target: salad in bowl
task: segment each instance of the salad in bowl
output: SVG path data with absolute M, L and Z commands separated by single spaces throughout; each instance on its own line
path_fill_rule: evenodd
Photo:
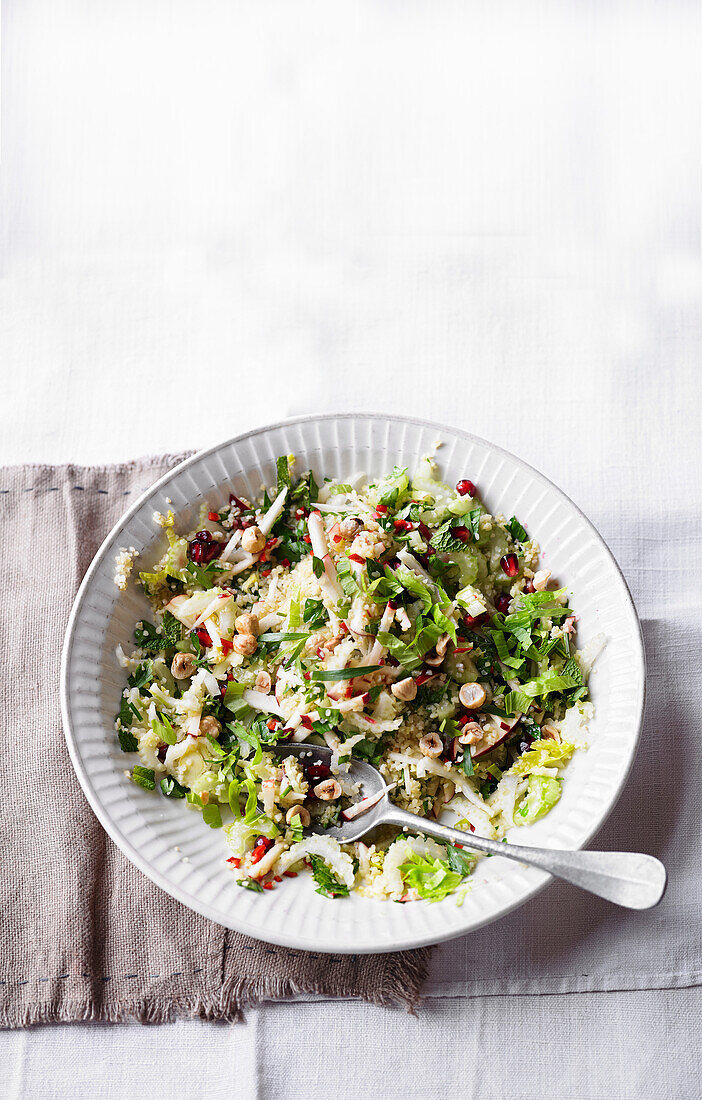
M 283 455 L 277 461 L 277 481 L 252 500 L 234 493 L 216 510 L 206 503 L 193 530 L 181 530 L 173 510 L 153 516 L 168 538 L 164 554 L 130 581 L 135 552 L 121 550 L 114 579 L 120 588 L 136 582 L 151 602 L 152 616 L 135 624 L 133 649 L 117 651 L 127 679 L 115 725 L 120 747 L 132 762 L 126 775 L 154 796 L 175 799 L 227 839 L 223 853 L 235 884 L 255 892 L 273 891 L 301 873 L 313 875 L 318 893 L 328 898 L 359 897 L 404 902 L 460 897 L 478 856 L 385 826 L 363 842 L 344 844 L 328 834 L 362 797 L 348 774 L 351 759 L 370 761 L 381 771 L 390 800 L 424 818 L 446 814 L 460 828 L 493 838 L 546 816 L 561 798 L 564 772 L 574 753 L 586 747 L 587 724 L 593 713 L 586 681 L 603 638 L 577 649 L 576 618 L 565 589 L 539 564 L 538 532 L 527 532 L 516 516 L 490 515 L 471 479 L 445 485 L 434 457 L 425 457 L 416 467 L 343 483 L 297 467 L 293 456 Z M 285 743 L 308 743 L 306 755 L 285 753 Z M 332 749 L 330 764 L 315 756 L 314 745 Z

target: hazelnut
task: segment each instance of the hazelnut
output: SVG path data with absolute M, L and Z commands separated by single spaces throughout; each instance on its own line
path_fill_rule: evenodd
M 551 570 L 539 570 L 534 574 L 533 581 L 533 586 L 536 591 L 544 591 L 546 588 L 551 576 Z
M 265 670 L 261 670 L 257 674 L 254 685 L 256 690 L 264 694 L 268 694 L 271 690 L 272 683 L 271 676 Z
M 419 742 L 419 748 L 423 755 L 432 758 L 440 756 L 443 751 L 443 742 L 440 736 L 434 731 L 423 736 Z
M 171 667 L 171 672 L 174 678 L 179 679 L 185 679 L 193 676 L 196 670 L 195 658 L 190 653 L 176 653 L 173 659 Z
M 391 688 L 392 694 L 400 701 L 407 702 L 416 698 L 417 692 L 417 686 L 415 680 L 410 676 L 393 684 Z
M 199 731 L 202 735 L 208 735 L 215 738 L 219 736 L 222 728 L 221 724 L 217 719 L 212 716 L 206 716 L 200 720 Z
M 458 738 L 459 743 L 463 745 L 469 745 L 476 744 L 483 738 L 483 731 L 481 726 L 476 722 L 469 722 L 462 728 L 462 732 Z
M 467 709 L 475 710 L 482 706 L 486 699 L 486 693 L 484 688 L 478 683 L 468 683 L 462 685 L 459 694 L 459 699 L 462 705 Z
M 341 794 L 341 787 L 338 781 L 330 777 L 316 785 L 313 789 L 313 793 L 316 798 L 325 801 L 331 801 L 339 798 Z
M 238 633 L 245 634 L 257 635 L 259 631 L 259 622 L 257 616 L 251 613 L 246 612 L 239 615 L 235 620 L 235 628 Z
M 362 521 L 355 517 L 348 517 L 339 523 L 338 528 L 340 535 L 347 541 L 353 539 L 363 526 Z
M 247 656 L 253 655 L 257 647 L 257 640 L 255 636 L 250 634 L 237 634 L 232 642 L 232 646 L 235 652 Z
M 304 828 L 309 827 L 311 818 L 308 810 L 303 806 L 294 806 L 287 810 L 285 818 L 287 824 L 291 824 L 298 816 L 301 826 Z
M 249 553 L 256 554 L 264 549 L 266 542 L 266 537 L 259 527 L 254 525 L 244 530 L 241 544 L 243 549 Z

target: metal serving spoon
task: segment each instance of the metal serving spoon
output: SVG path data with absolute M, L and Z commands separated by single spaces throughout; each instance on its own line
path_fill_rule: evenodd
M 517 846 L 485 838 L 453 828 L 403 810 L 389 800 L 384 779 L 375 767 L 364 761 L 352 759 L 347 776 L 353 782 L 361 783 L 363 800 L 378 797 L 378 802 L 362 814 L 337 826 L 322 830 L 324 834 L 343 843 L 356 841 L 381 824 L 398 826 L 407 831 L 420 833 L 445 842 L 500 856 L 542 869 L 555 876 L 619 905 L 634 909 L 647 909 L 659 903 L 665 892 L 667 877 L 664 865 L 654 857 L 640 853 L 593 851 L 566 851 Z M 332 754 L 330 748 L 304 743 L 280 743 L 270 747 L 282 755 L 299 757 L 304 765 L 318 763 L 329 766 Z

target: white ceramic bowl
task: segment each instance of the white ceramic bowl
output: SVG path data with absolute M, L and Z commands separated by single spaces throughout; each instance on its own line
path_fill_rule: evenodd
M 482 861 L 461 908 L 451 896 L 441 903 L 396 904 L 353 897 L 332 902 L 315 893 L 310 876 L 300 876 L 263 895 L 236 888 L 229 874 L 225 839 L 181 803 L 141 789 L 124 778 L 130 761 L 120 751 L 113 725 L 124 680 L 115 658 L 116 645 L 130 646 L 135 621 L 147 612 L 147 603 L 134 584 L 123 594 L 113 584 L 114 558 L 120 547 L 135 546 L 148 559 L 160 538 L 152 520 L 154 510 L 167 511 L 169 499 L 185 530 L 192 526 L 203 497 L 216 509 L 232 491 L 256 497 L 262 484 L 274 482 L 275 457 L 294 452 L 300 470 L 311 466 L 319 480 L 325 475 L 346 480 L 355 473 L 381 475 L 397 464 L 411 468 L 441 440 L 437 457 L 446 481 L 471 478 L 490 511 L 516 515 L 541 545 L 544 562 L 570 591 L 578 617 L 580 644 L 602 630 L 609 640 L 590 680 L 596 711 L 587 752 L 578 753 L 568 768 L 562 798 L 553 811 L 535 826 L 511 830 L 512 842 L 573 850 L 584 845 L 599 829 L 618 798 L 635 756 L 644 707 L 644 660 L 640 626 L 625 581 L 604 542 L 578 508 L 547 479 L 514 456 L 470 434 L 413 419 L 366 415 L 336 415 L 292 420 L 249 433 L 195 455 L 163 477 L 133 505 L 103 543 L 82 584 L 69 621 L 63 655 L 61 684 L 64 725 L 70 754 L 88 800 L 110 837 L 147 876 L 178 900 L 216 922 L 264 940 L 294 948 L 339 952 L 381 952 L 433 943 L 466 933 L 513 910 L 550 882 L 548 874 L 498 858 Z

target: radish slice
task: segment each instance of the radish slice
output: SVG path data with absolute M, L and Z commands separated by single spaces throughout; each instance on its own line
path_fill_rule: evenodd
M 345 820 L 350 821 L 367 812 L 380 802 L 386 793 L 394 789 L 397 785 L 397 782 L 387 786 L 375 795 L 370 796 L 353 805 L 346 810 L 342 811 L 342 816 Z
M 394 619 L 395 611 L 388 603 L 385 608 L 378 627 L 378 633 L 388 631 Z M 385 653 L 387 649 L 376 639 L 368 655 L 368 664 L 373 665 L 378 664 L 381 658 Z

